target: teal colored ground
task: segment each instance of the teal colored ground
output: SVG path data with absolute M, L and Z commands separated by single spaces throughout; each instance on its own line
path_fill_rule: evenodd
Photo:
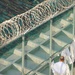
M 1 23 L 6 20 L 8 20 L 13 17 L 17 15 L 25 12 L 32 8 L 43 1 L 45 0 L 14 0 L 16 1 L 12 0 L 0 0 L 0 23 Z

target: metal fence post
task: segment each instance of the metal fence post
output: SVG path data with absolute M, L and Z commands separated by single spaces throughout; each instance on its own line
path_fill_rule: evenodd
M 74 37 L 72 38 L 75 38 L 75 1 L 72 3 L 74 4 L 73 11 L 73 35 Z
M 73 11 L 73 39 L 75 39 L 75 1 L 72 3 L 74 4 Z M 73 64 L 72 62 L 71 71 L 71 75 L 73 75 Z
M 24 60 L 25 54 L 25 35 L 30 29 L 30 28 L 27 30 L 23 33 L 22 33 L 21 37 L 22 35 L 22 75 L 26 75 L 24 73 L 24 69 L 25 65 L 24 67 L 25 62 L 25 58 Z
M 50 57 L 52 54 L 52 18 L 50 21 Z M 51 75 L 51 58 L 49 58 L 49 75 Z
M 24 57 L 25 53 L 24 51 L 25 47 L 24 49 L 24 44 L 25 38 L 23 34 L 22 37 L 22 75 L 24 75 Z

